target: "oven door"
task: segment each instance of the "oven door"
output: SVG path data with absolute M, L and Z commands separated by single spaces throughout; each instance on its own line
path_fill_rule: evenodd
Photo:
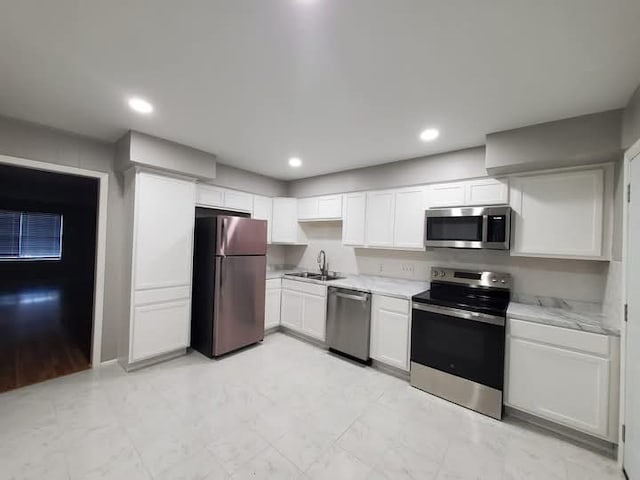
M 504 378 L 505 318 L 496 316 L 429 304 L 413 303 L 411 335 L 411 361 L 444 372 L 502 391 Z

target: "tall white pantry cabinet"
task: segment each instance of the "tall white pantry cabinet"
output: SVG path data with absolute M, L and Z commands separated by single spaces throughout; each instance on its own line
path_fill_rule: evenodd
M 138 169 L 132 169 L 126 172 L 125 200 L 127 211 L 127 234 L 130 241 L 128 282 L 130 295 L 128 323 L 122 327 L 119 345 L 119 361 L 126 368 L 131 368 L 155 359 L 183 353 L 189 345 L 195 196 L 196 192 L 194 180 Z

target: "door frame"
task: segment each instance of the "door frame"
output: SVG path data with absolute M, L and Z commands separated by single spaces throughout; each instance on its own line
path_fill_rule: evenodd
M 82 168 L 51 163 L 4 155 L 0 155 L 0 164 L 8 165 L 31 169 L 98 179 L 98 191 L 96 245 L 96 258 L 94 280 L 94 292 L 91 353 L 91 367 L 95 368 L 101 364 L 103 324 L 106 251 L 107 208 L 109 184 L 109 173 L 91 170 Z
M 640 162 L 640 138 L 634 144 L 625 151 L 623 162 L 623 208 L 622 217 L 623 221 L 622 236 L 622 300 L 621 311 L 624 312 L 625 307 L 628 302 L 627 275 L 628 249 L 629 207 L 627 199 L 627 191 L 631 178 L 630 173 L 631 161 L 635 159 Z M 622 469 L 624 465 L 624 451 L 623 430 L 622 426 L 625 424 L 626 404 L 626 361 L 627 353 L 626 349 L 627 331 L 627 325 L 623 317 L 621 327 L 620 356 L 620 391 L 619 408 L 620 414 L 619 425 L 618 464 Z M 631 193 L 640 195 L 640 191 Z

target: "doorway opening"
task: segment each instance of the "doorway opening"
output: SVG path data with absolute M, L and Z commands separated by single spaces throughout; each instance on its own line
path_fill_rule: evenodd
M 99 179 L 0 164 L 0 392 L 9 390 L 86 369 L 91 366 L 95 288 Z

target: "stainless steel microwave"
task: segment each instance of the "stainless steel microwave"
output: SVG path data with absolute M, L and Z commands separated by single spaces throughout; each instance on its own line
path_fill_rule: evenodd
M 509 250 L 510 243 L 511 207 L 505 206 L 450 208 L 440 208 L 426 210 L 425 233 L 425 246 L 430 247 Z

